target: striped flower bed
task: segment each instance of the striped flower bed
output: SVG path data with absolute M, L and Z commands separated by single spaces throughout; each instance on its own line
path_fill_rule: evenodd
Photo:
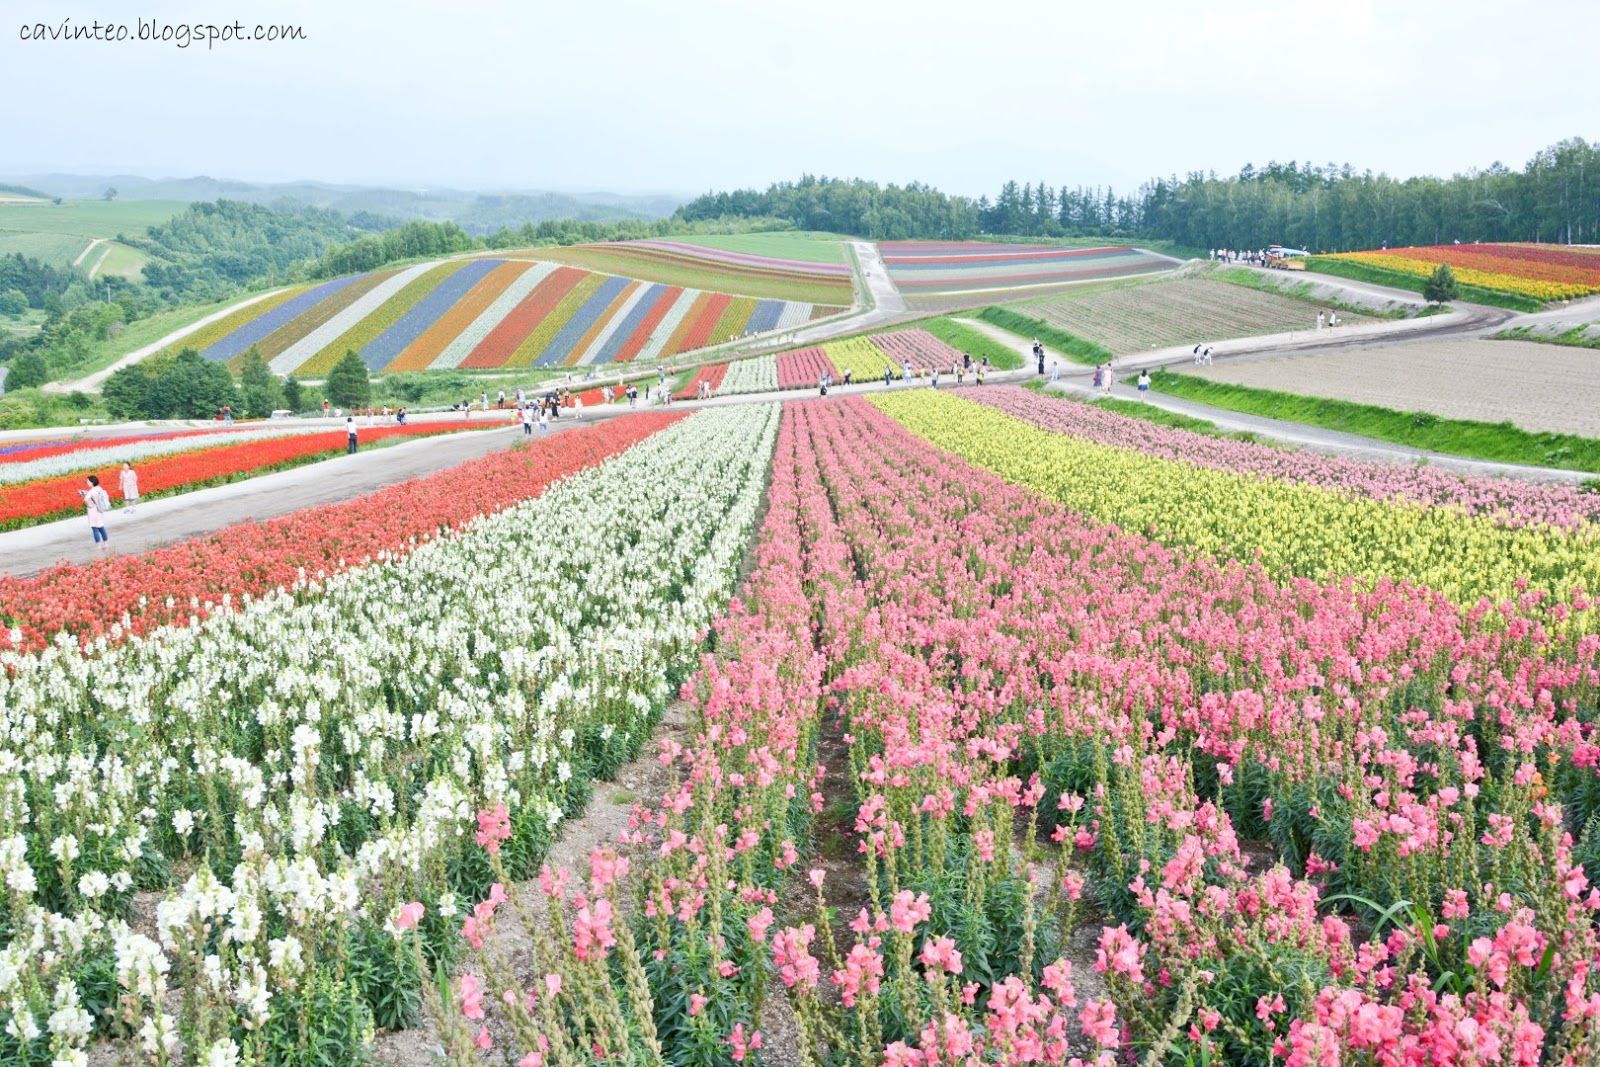
M 186 337 L 174 347 L 197 347 L 208 359 L 236 362 L 254 345 L 278 375 L 322 376 L 348 352 L 355 351 L 373 372 L 602 364 L 663 359 L 758 333 L 787 329 L 838 310 L 834 307 L 669 285 L 535 260 L 487 257 L 423 263 L 400 269 L 350 276 L 270 295 Z
M 702 366 L 674 395 L 674 399 L 685 400 L 697 397 L 702 382 L 706 383 L 713 395 L 718 394 L 728 369 L 728 364 L 719 363 Z
M 878 248 L 894 283 L 909 296 L 1041 286 L 1143 273 L 1170 268 L 1170 260 L 1126 246 L 1079 248 L 1042 245 L 1008 245 L 972 242 L 882 242 Z
M 836 378 L 842 377 L 824 349 L 819 347 L 812 347 L 779 354 L 776 358 L 776 375 L 780 389 L 808 388 L 816 386 L 820 376 L 825 372 Z
M 730 363 L 719 388 L 719 394 L 726 395 L 771 392 L 779 390 L 779 382 L 776 356 L 766 355 Z

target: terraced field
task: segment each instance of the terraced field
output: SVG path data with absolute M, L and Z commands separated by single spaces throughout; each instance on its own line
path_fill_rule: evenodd
M 877 246 L 890 276 L 908 302 L 919 307 L 960 303 L 960 297 L 1060 287 L 1088 281 L 1170 270 L 1175 263 L 1166 258 L 1125 246 L 1085 247 L 958 242 L 882 242 Z M 991 295 L 989 299 L 1004 299 L 1004 295 Z
M 736 246 L 716 248 L 669 240 L 644 240 L 533 249 L 509 254 L 522 258 L 535 258 L 601 272 L 665 284 L 759 298 L 848 307 L 854 300 L 851 268 L 842 261 L 831 262 L 771 256 L 742 251 Z
M 751 334 L 783 330 L 841 310 L 836 306 L 699 289 L 530 259 L 485 257 L 419 263 L 409 267 L 343 277 L 278 292 L 183 339 L 176 346 L 197 348 L 208 359 L 236 364 L 251 346 L 260 350 L 277 374 L 323 375 L 348 351 L 356 351 L 372 371 L 552 367 L 663 359 Z
M 1318 308 L 1305 301 L 1256 290 L 1203 276 L 1189 275 L 1081 293 L 1065 293 L 1016 305 L 1017 309 L 1121 354 L 1131 354 L 1169 346 L 1314 328 Z M 1341 322 L 1350 325 L 1373 321 L 1360 315 L 1340 313 Z

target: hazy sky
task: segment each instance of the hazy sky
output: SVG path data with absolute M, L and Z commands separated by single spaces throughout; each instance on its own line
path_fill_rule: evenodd
M 49 169 L 271 180 L 306 179 L 473 187 L 701 191 L 817 173 L 900 181 L 921 179 L 958 193 L 991 193 L 1005 179 L 1129 186 L 1151 175 L 1205 169 L 1233 173 L 1243 162 L 1310 158 L 1401 174 L 1446 173 L 1499 160 L 1518 167 L 1537 149 L 1565 136 L 1600 137 L 1600 78 L 1584 55 L 1600 29 L 1600 5 L 1591 0 L 1509 3 L 1388 0 L 1094 0 L 787 0 L 343 2 L 300 0 L 0 0 L 0 173 Z M 21 41 L 23 24 L 136 20 L 302 24 L 307 41 L 179 47 L 167 43 Z

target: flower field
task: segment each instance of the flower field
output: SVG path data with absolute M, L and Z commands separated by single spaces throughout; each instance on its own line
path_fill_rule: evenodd
M 1322 258 L 1365 265 L 1417 278 L 1428 278 L 1441 263 L 1448 264 L 1461 284 L 1546 302 L 1572 299 L 1600 292 L 1600 256 L 1556 245 L 1520 244 L 1454 244 L 1334 254 Z
M 1172 261 L 1124 245 L 1092 248 L 1039 245 L 1018 245 L 975 242 L 905 242 L 879 242 L 878 249 L 891 278 L 908 300 L 945 295 L 1059 285 L 1095 279 L 1113 278 L 1170 269 Z
M 647 239 L 533 249 L 526 254 L 534 258 L 549 259 L 590 270 L 636 278 L 667 285 L 742 295 L 768 301 L 820 304 L 834 309 L 854 303 L 853 271 L 841 258 L 830 261 L 804 260 L 718 248 L 668 239 Z M 804 318 L 780 315 L 759 320 L 762 329 L 785 328 L 804 323 Z
M 577 365 L 662 359 L 752 334 L 789 328 L 840 310 L 834 306 L 686 288 L 533 260 L 488 257 L 417 264 L 408 268 L 346 277 L 271 295 L 181 340 L 177 345 L 196 348 L 208 359 L 234 362 L 254 344 L 278 374 L 324 375 L 346 351 L 355 350 L 373 371 Z M 845 301 L 849 300 L 849 271 L 845 267 Z M 833 265 L 813 264 L 818 270 L 833 271 Z
M 718 393 L 728 370 L 728 364 L 710 364 L 699 368 L 674 395 L 676 399 L 691 399 L 695 397 L 702 383 L 706 384 L 713 394 Z
M 1577 491 L 1332 459 L 1200 436 L 1001 386 L 976 397 L 922 389 L 612 419 L 308 516 L 291 516 L 215 541 L 0 584 L 16 650 L 0 652 L 0 752 L 14 783 L 0 794 L 0 1060 L 81 1063 L 90 1044 L 145 1064 L 357 1063 L 374 1030 L 424 1025 L 445 1063 L 975 1067 L 992 1064 L 1588 1066 L 1600 1052 L 1600 627 L 1595 498 Z M 648 748 L 663 786 L 635 798 L 578 870 L 547 866 L 547 854 L 596 786 Z M 687 730 L 646 743 L 674 694 L 687 706 Z
M 112 448 L 75 452 L 36 462 L 75 473 L 51 476 L 39 474 L 35 463 L 0 464 L 0 530 L 36 524 L 84 511 L 79 493 L 88 474 L 97 474 L 110 494 L 118 494 L 119 472 L 122 461 L 136 462 L 141 496 L 147 498 L 204 487 L 247 474 L 257 474 L 345 453 L 347 433 L 340 428 L 319 430 L 272 430 L 209 435 L 198 440 L 187 435 Z M 483 420 L 361 427 L 360 438 L 363 445 L 401 438 L 415 438 L 459 431 L 492 429 L 494 425 Z
M 773 392 L 779 390 L 778 361 L 776 356 L 766 355 L 738 361 L 729 364 L 718 391 L 724 395 L 751 393 Z
M 714 626 L 716 650 L 685 685 L 698 732 L 661 750 L 681 783 L 636 811 L 623 854 L 597 848 L 586 872 L 544 871 L 536 884 L 506 881 L 462 927 L 469 951 L 443 997 L 442 1040 L 452 1062 L 473 1063 L 474 1046 L 529 1066 L 615 1058 L 672 1063 L 758 1062 L 783 1039 L 786 1063 L 915 1064 L 1586 1064 L 1600 1047 L 1595 745 L 1591 739 L 1600 639 L 1557 636 L 1512 604 L 1501 612 L 1462 611 L 1437 594 L 1388 583 L 1358 595 L 1342 580 L 1277 582 L 1258 564 L 1225 562 L 1087 518 L 933 447 L 860 399 L 791 404 L 780 430 L 755 568 L 741 596 Z M 513 967 L 487 934 L 495 923 L 547 906 L 559 927 Z M 480 812 L 480 840 L 497 870 L 506 830 L 493 805 Z
M 326 578 L 374 560 L 395 559 L 438 536 L 537 495 L 552 482 L 606 460 L 684 417 L 674 413 L 650 412 L 562 433 L 559 445 L 543 440 L 529 449 L 498 452 L 425 477 L 413 479 L 354 500 L 229 529 L 228 535 L 182 542 L 146 553 L 51 569 L 29 579 L 0 575 L 0 647 L 35 649 L 65 633 L 88 642 L 113 642 L 166 625 L 187 625 L 220 604 L 261 597 L 275 589 Z
M 0 1053 L 8 1061 L 78 1061 L 95 1029 L 126 1028 L 153 1061 L 237 1062 L 304 1064 L 307 1045 L 349 1063 L 374 1028 L 417 1021 L 419 961 L 390 919 L 414 895 L 427 903 L 442 952 L 454 932 L 438 916 L 486 897 L 494 876 L 472 836 L 478 799 L 489 794 L 515 804 L 500 858 L 528 876 L 565 814 L 582 804 L 592 780 L 636 751 L 697 648 L 696 635 L 726 600 L 757 507 L 778 421 L 775 407 L 702 414 L 656 434 L 628 453 L 402 556 L 216 614 L 194 628 L 162 630 L 95 655 L 65 648 L 11 660 L 1 685 L 6 763 L 20 770 L 0 809 L 6 931 L 31 931 L 6 945 Z M 125 922 L 139 894 L 158 894 L 151 927 L 135 931 Z M 471 600 L 457 594 L 461 574 L 519 595 Z

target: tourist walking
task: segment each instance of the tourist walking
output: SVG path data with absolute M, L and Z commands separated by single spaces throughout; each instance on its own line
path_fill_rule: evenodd
M 892 384 L 892 372 L 890 367 L 886 364 L 883 374 L 883 383 L 886 387 Z
M 581 420 L 583 416 L 583 411 L 584 405 L 581 396 L 574 398 L 574 415 L 575 419 Z
M 358 447 L 358 429 L 353 416 L 348 416 L 346 421 L 347 439 L 347 454 L 352 455 L 356 454 Z
M 911 375 L 911 368 L 908 360 L 902 360 L 902 381 L 908 383 Z
M 106 526 L 106 518 L 112 508 L 109 497 L 96 475 L 89 475 L 86 480 L 88 488 L 79 490 L 86 507 L 86 513 L 94 544 L 109 544 L 109 537 Z
M 541 435 L 546 435 L 549 431 L 549 414 L 547 409 L 541 407 L 538 417 L 539 430 Z
M 1045 369 L 1045 356 L 1043 346 L 1035 342 L 1035 352 L 1037 367 L 1037 373 L 1043 376 Z
M 520 412 L 520 420 L 522 427 L 524 436 L 531 436 L 533 431 L 533 423 L 534 419 L 532 407 L 526 405 L 521 407 Z
M 140 495 L 137 472 L 133 469 L 130 462 L 124 462 L 120 475 L 120 485 L 124 502 L 124 508 L 127 513 L 132 514 L 136 511 Z
M 1150 388 L 1151 379 L 1148 370 L 1142 370 L 1137 381 L 1137 387 L 1140 397 L 1141 402 L 1147 402 L 1147 395 Z

